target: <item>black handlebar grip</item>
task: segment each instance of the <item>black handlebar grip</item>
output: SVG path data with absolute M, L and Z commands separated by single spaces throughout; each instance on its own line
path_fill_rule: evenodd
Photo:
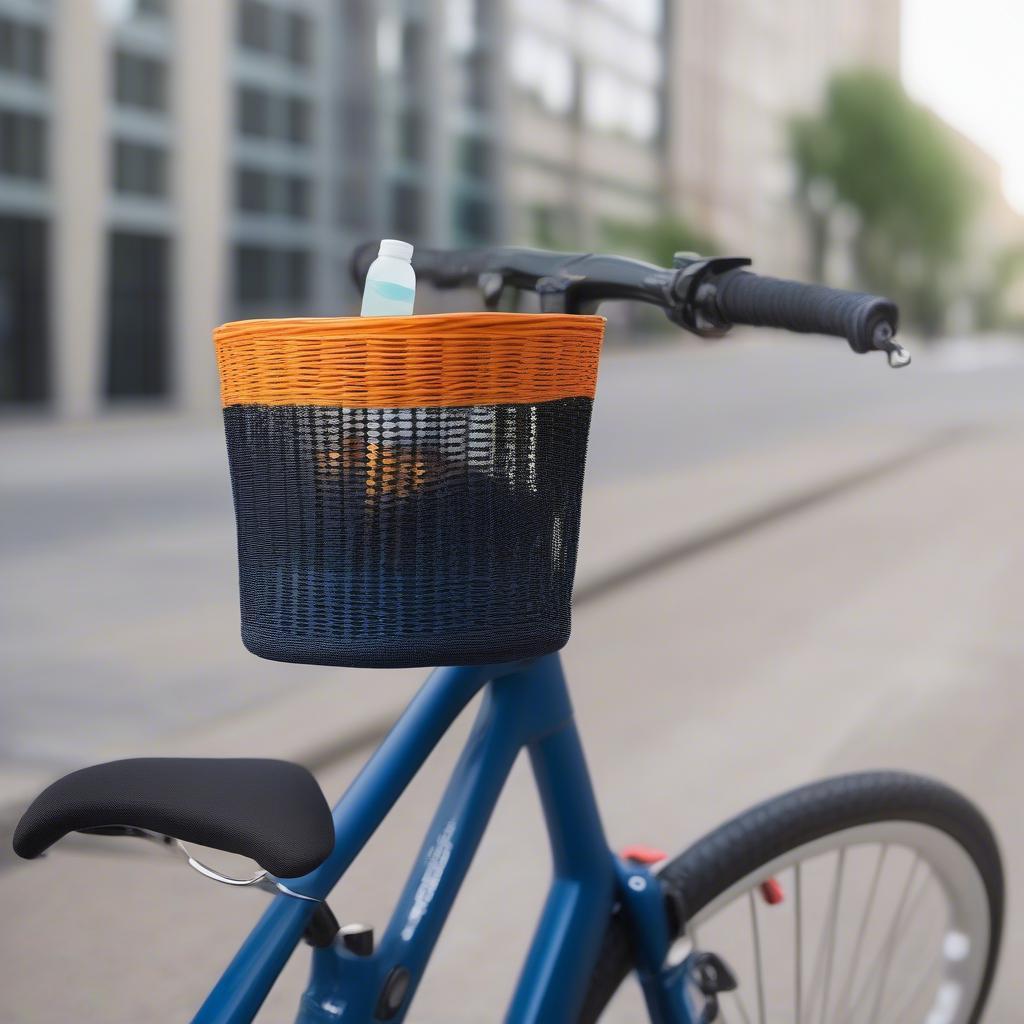
M 876 331 L 885 323 L 894 335 L 898 325 L 898 308 L 892 301 L 876 296 L 760 276 L 750 272 L 737 270 L 724 273 L 717 281 L 716 305 L 721 316 L 727 323 L 780 328 L 794 332 L 823 334 L 846 338 L 854 352 L 865 353 L 876 350 Z

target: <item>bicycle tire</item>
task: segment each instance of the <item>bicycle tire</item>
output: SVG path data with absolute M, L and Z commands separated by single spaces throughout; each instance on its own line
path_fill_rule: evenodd
M 982 981 L 969 1017 L 970 1024 L 977 1024 L 985 1007 L 997 965 L 1003 923 L 1005 886 L 1001 860 L 994 834 L 981 812 L 957 791 L 931 779 L 904 772 L 863 772 L 831 778 L 800 787 L 752 807 L 701 838 L 659 872 L 669 908 L 683 907 L 688 918 L 693 918 L 717 898 L 776 859 L 807 844 L 859 826 L 895 822 L 909 822 L 929 826 L 946 834 L 965 850 L 981 878 L 988 901 L 989 939 Z M 579 1017 L 581 1024 L 596 1022 L 632 967 L 632 951 L 625 921 L 616 913 L 609 924 Z M 681 935 L 686 921 L 670 920 L 675 935 Z

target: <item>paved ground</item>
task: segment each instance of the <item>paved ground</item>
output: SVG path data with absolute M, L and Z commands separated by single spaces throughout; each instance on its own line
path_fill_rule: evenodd
M 1024 844 L 1016 781 L 1023 771 L 1020 616 L 1024 595 L 1024 440 L 1018 407 L 1024 373 L 1013 361 L 984 369 L 951 355 L 911 376 L 799 346 L 772 353 L 739 349 L 687 359 L 671 351 L 610 358 L 604 367 L 581 579 L 595 594 L 579 608 L 567 663 L 610 838 L 676 848 L 751 800 L 822 773 L 864 766 L 906 766 L 939 774 L 981 801 L 1002 835 L 1013 895 Z M 19 449 L 11 520 L 26 545 L 5 556 L 4 664 L 14 666 L 3 700 L 25 716 L 4 731 L 35 738 L 6 748 L 10 779 L 125 743 L 125 728 L 142 744 L 237 753 L 244 749 L 311 757 L 332 796 L 357 769 L 364 751 L 338 757 L 325 722 L 372 733 L 414 686 L 414 673 L 369 683 L 367 674 L 289 674 L 236 653 L 229 529 L 222 526 L 226 491 L 216 492 L 220 458 L 199 456 L 210 427 L 178 439 L 125 427 L 83 432 L 87 450 L 110 452 L 108 504 L 89 504 L 96 471 L 75 440 L 55 485 L 48 432 L 18 428 L 0 439 L 6 472 L 12 447 Z M 7 1022 L 184 1020 L 258 911 L 260 898 L 211 887 L 175 864 L 122 845 L 81 842 L 40 864 L 0 873 L 0 1018 Z M 423 987 L 415 1019 L 475 1022 L 497 1018 L 542 895 L 547 857 L 528 775 L 520 769 L 512 780 Z M 383 921 L 458 743 L 452 736 L 356 866 L 333 902 L 342 918 Z M 1013 967 L 1024 954 L 1024 931 L 1011 906 L 1008 946 L 991 1021 L 1020 1021 L 1024 984 Z M 757 515 L 830 480 L 852 479 L 902 453 L 918 456 L 783 515 Z M 261 1019 L 289 1020 L 304 968 L 297 956 Z M 112 636 L 100 627 L 133 594 L 136 619 Z M 142 436 L 151 454 L 142 470 L 124 457 Z M 59 492 L 66 512 L 48 520 L 45 497 Z M 716 527 L 746 518 L 746 528 L 715 538 Z M 149 584 L 142 603 L 132 582 L 142 570 Z M 632 578 L 618 570 L 647 560 L 647 571 Z M 620 584 L 602 594 L 597 584 L 617 572 Z M 614 1019 L 637 1020 L 627 999 Z M 95 693 L 114 665 L 122 667 L 108 688 Z M 49 719 L 61 709 L 63 733 Z

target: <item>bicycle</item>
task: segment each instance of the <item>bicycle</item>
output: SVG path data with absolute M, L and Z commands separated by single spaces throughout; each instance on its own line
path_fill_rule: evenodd
M 615 856 L 606 844 L 557 650 L 568 638 L 567 610 L 529 619 L 546 653 L 524 658 L 518 633 L 473 648 L 467 625 L 460 664 L 435 670 L 331 812 L 313 776 L 297 765 L 268 760 L 138 759 L 85 768 L 54 783 L 26 810 L 13 839 L 17 854 L 35 858 L 71 831 L 135 836 L 182 848 L 191 866 L 220 883 L 266 889 L 275 897 L 194 1018 L 200 1024 L 251 1022 L 288 958 L 302 940 L 313 948 L 310 982 L 299 1007 L 298 1024 L 403 1020 L 514 760 L 524 748 L 529 754 L 551 843 L 554 877 L 506 1018 L 514 1022 L 596 1021 L 630 970 L 637 973 L 651 1020 L 663 1024 L 770 1019 L 798 1022 L 919 1021 L 923 1024 L 979 1022 L 994 977 L 1003 923 L 1003 875 L 995 837 L 979 810 L 943 784 L 902 772 L 860 773 L 813 783 L 743 812 L 671 860 L 659 851 L 637 847 Z M 279 659 L 344 665 L 367 655 L 361 647 L 339 653 L 296 638 L 308 587 L 359 586 L 362 550 L 346 550 L 348 580 L 274 576 L 275 614 L 291 616 L 288 636 L 270 636 L 255 609 L 265 576 L 250 580 L 251 560 L 270 543 L 249 509 L 287 508 L 286 541 L 303 545 L 315 534 L 313 571 L 330 558 L 315 517 L 348 516 L 344 488 L 359 487 L 356 514 L 365 539 L 415 499 L 419 516 L 442 515 L 423 481 L 448 480 L 493 513 L 509 495 L 478 469 L 501 439 L 528 456 L 501 471 L 529 491 L 533 530 L 552 519 L 563 562 L 575 561 L 571 517 L 544 492 L 543 450 L 590 415 L 575 397 L 558 398 L 561 419 L 548 423 L 533 404 L 458 413 L 402 406 L 394 417 L 375 408 L 275 411 L 271 409 L 231 415 L 229 432 L 242 570 L 243 636 L 251 650 Z M 610 297 L 660 306 L 673 323 L 699 335 L 720 336 L 736 322 L 839 336 L 857 353 L 884 351 L 893 367 L 910 362 L 895 337 L 897 309 L 885 299 L 755 276 L 742 260 L 678 255 L 671 270 L 617 257 L 498 249 L 466 252 L 419 251 L 413 261 L 419 280 L 444 288 L 477 285 L 490 309 L 511 291 L 540 294 L 541 320 L 510 320 L 509 332 L 532 324 L 547 337 L 556 327 L 586 346 L 604 325 L 584 316 Z M 483 690 L 483 705 L 380 942 L 366 925 L 340 926 L 326 902 L 331 891 L 459 714 Z M 229 878 L 192 857 L 186 842 L 248 855 L 261 869 L 249 878 Z M 410 618 L 373 658 L 391 664 L 420 663 L 424 650 L 400 642 L 421 623 Z M 363 367 L 387 325 L 347 325 Z M 224 391 L 264 387 L 259 373 L 223 365 Z M 345 605 L 349 631 L 380 628 L 384 605 L 362 621 Z M 303 461 L 294 479 L 272 475 L 301 446 Z M 287 343 L 297 346 L 322 328 L 297 320 Z M 403 535 L 395 529 L 373 557 L 398 557 Z M 352 273 L 361 282 L 376 245 L 355 252 Z M 468 592 L 487 616 L 494 579 Z M 546 364 L 546 388 L 581 374 Z M 437 588 L 415 606 L 424 616 L 449 597 Z M 418 349 L 402 346 L 387 372 L 421 358 Z M 553 567 L 565 597 L 571 592 L 572 564 Z M 495 517 L 481 543 L 500 543 L 504 520 Z M 253 326 L 235 325 L 251 358 Z M 370 381 L 390 397 L 405 381 Z M 489 386 L 506 395 L 510 382 L 491 373 Z M 242 459 L 261 459 L 258 472 L 234 469 Z M 290 387 L 318 388 L 296 372 Z M 821 938 L 816 954 L 807 958 L 810 935 Z M 768 945 L 761 937 L 770 928 L 783 937 Z M 419 438 L 411 456 L 395 446 Z M 523 369 L 513 345 L 508 367 Z M 441 581 L 462 585 L 456 572 Z

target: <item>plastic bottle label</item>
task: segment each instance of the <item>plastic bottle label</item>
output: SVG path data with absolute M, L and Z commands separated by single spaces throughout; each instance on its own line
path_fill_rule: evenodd
M 362 316 L 387 315 L 411 315 L 415 300 L 415 289 L 394 282 L 377 280 L 369 280 L 366 284 L 363 300 Z

